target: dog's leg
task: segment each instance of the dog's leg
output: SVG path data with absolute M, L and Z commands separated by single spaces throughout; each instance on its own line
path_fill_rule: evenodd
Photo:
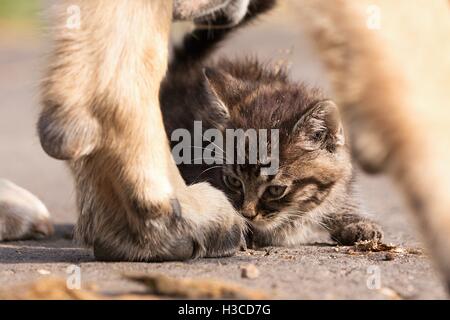
M 169 153 L 159 108 L 158 95 L 159 83 L 164 75 L 167 62 L 167 42 L 171 13 L 171 8 L 160 1 L 115 1 L 114 5 L 107 0 L 85 1 L 81 0 L 60 5 L 63 13 L 71 4 L 80 7 L 80 28 L 70 29 L 66 24 L 67 15 L 60 17 L 56 38 L 54 53 L 48 76 L 45 80 L 43 90 L 44 109 L 39 120 L 38 128 L 43 147 L 51 156 L 61 159 L 75 161 L 97 153 L 107 156 L 115 165 L 105 164 L 114 176 L 129 210 L 141 215 L 156 215 L 171 212 L 170 199 L 175 198 L 174 189 L 169 178 Z M 143 11 L 134 14 L 139 9 Z
M 445 86 L 444 78 L 434 82 L 432 87 L 425 86 L 423 73 L 428 72 L 432 63 L 421 70 L 415 79 L 406 77 L 412 73 L 404 72 L 405 68 L 424 63 L 424 59 L 436 55 L 435 51 L 447 54 L 437 59 L 448 61 L 448 41 L 439 41 L 439 35 L 447 37 L 450 28 L 448 4 L 443 1 L 415 3 L 413 7 L 409 1 L 351 1 L 304 0 L 296 2 L 300 22 L 304 25 L 317 49 L 329 76 L 337 102 L 342 108 L 343 116 L 351 131 L 353 152 L 360 165 L 367 171 L 374 172 L 384 171 L 394 178 L 405 195 L 410 205 L 430 250 L 450 289 L 450 201 L 448 195 L 450 184 L 448 165 L 450 161 L 448 125 L 439 126 L 441 117 L 449 114 L 441 108 L 448 103 L 448 89 L 438 90 L 438 86 Z M 367 26 L 367 9 L 369 4 L 378 6 L 383 20 L 380 31 L 370 30 Z M 436 44 L 440 48 L 434 49 L 418 44 L 416 36 L 409 38 L 413 27 L 421 31 L 422 40 Z M 430 21 L 408 16 L 413 12 L 429 16 L 432 11 L 436 19 L 426 26 L 417 24 Z M 442 63 L 436 74 L 447 74 L 450 64 Z M 429 51 L 420 53 L 414 58 L 416 48 Z M 409 90 L 410 82 L 416 82 L 415 90 Z M 398 18 L 400 13 L 405 14 L 404 21 Z M 393 64 L 394 51 L 399 55 Z M 412 28 L 403 26 L 409 21 Z M 385 36 L 380 38 L 378 32 Z
M 160 83 L 166 72 L 168 56 L 168 38 L 172 15 L 172 3 L 167 0 L 76 0 L 58 4 L 59 16 L 53 55 L 47 77 L 43 85 L 44 110 L 41 115 L 38 128 L 43 147 L 51 156 L 69 161 L 75 175 L 80 213 L 76 234 L 85 243 L 93 245 L 97 258 L 108 260 L 160 260 L 181 259 L 208 255 L 217 256 L 230 254 L 239 244 L 243 223 L 223 194 L 207 185 L 186 187 L 172 158 L 164 128 L 158 98 Z M 80 28 L 68 28 L 66 14 L 68 6 L 78 6 L 80 17 Z

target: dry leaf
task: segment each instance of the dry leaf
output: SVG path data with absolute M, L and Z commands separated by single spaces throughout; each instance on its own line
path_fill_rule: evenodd
M 149 294 L 176 298 L 199 299 L 248 299 L 252 300 L 261 299 L 269 299 L 268 295 L 226 282 L 216 280 L 204 279 L 195 279 L 185 278 L 183 279 L 175 278 L 160 274 L 143 274 L 139 275 L 125 275 L 126 278 L 145 285 Z

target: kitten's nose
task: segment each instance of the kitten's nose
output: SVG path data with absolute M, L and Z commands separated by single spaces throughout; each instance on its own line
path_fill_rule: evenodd
M 241 213 L 245 218 L 252 220 L 257 216 L 257 213 L 255 211 L 247 210 L 242 210 Z
M 253 220 L 258 214 L 256 208 L 256 200 L 255 202 L 253 198 L 247 198 L 244 202 L 242 206 L 240 211 L 242 215 L 246 218 L 250 220 Z

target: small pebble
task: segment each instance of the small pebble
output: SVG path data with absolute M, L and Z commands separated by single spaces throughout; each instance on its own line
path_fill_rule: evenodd
M 259 277 L 260 273 L 258 269 L 255 265 L 251 264 L 240 267 L 242 268 L 241 269 L 241 277 L 244 278 L 251 279 L 255 279 Z
M 395 259 L 395 254 L 389 252 L 385 254 L 384 260 L 387 261 L 391 261 Z
M 38 272 L 39 274 L 43 275 L 47 275 L 51 274 L 51 272 L 47 270 L 43 269 L 39 269 Z

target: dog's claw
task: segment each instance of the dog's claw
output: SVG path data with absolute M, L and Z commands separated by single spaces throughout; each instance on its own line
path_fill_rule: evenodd
M 247 251 L 248 247 L 247 245 L 247 241 L 246 237 L 244 233 L 242 233 L 241 238 L 240 247 L 240 251 Z

